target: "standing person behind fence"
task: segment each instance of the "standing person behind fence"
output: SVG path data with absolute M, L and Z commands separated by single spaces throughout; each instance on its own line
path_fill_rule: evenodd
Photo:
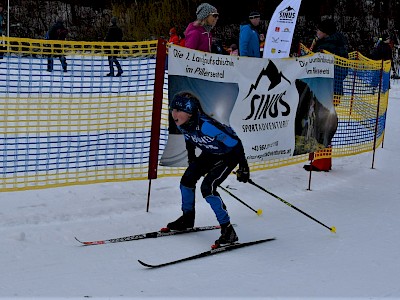
M 196 11 L 196 15 L 197 19 L 193 22 L 189 24 L 185 31 L 185 47 L 206 52 L 211 52 L 212 46 L 212 36 L 211 31 L 215 26 L 217 22 L 219 15 L 215 7 L 207 3 L 202 3 L 197 7 Z
M 68 34 L 68 30 L 65 28 L 63 19 L 60 17 L 58 17 L 56 22 L 49 30 L 47 35 L 49 40 L 65 40 Z M 59 57 L 62 67 L 64 72 L 67 72 L 67 63 L 66 58 L 63 54 L 57 55 L 51 54 L 48 58 L 47 71 L 52 73 L 53 69 L 54 57 Z M 56 53 L 60 53 L 63 51 L 61 50 L 55 49 L 54 52 Z M 57 44 L 53 46 L 55 47 L 53 48 L 61 48 L 61 45 Z
M 178 35 L 175 27 L 174 27 L 169 30 L 169 38 L 168 43 L 171 44 L 179 45 L 179 43 L 180 39 Z
M 317 38 L 313 41 L 312 50 L 314 52 L 320 52 L 327 51 L 331 53 L 344 58 L 348 59 L 348 45 L 347 40 L 343 34 L 337 31 L 336 25 L 332 19 L 326 19 L 317 26 L 316 32 Z M 334 106 L 340 105 L 340 100 L 344 93 L 343 82 L 347 75 L 348 69 L 345 67 L 337 66 L 335 63 L 334 70 L 334 97 L 333 102 Z M 308 171 L 312 168 L 313 171 L 331 171 L 332 161 L 331 155 L 330 157 L 314 160 L 311 165 L 305 165 L 304 169 Z
M 347 39 L 342 33 L 337 31 L 335 22 L 331 19 L 327 19 L 319 23 L 317 27 L 316 33 L 317 37 L 315 43 L 312 47 L 314 52 L 318 52 L 327 51 L 331 53 L 344 58 L 348 59 L 348 44 Z M 339 67 L 335 65 L 334 80 L 334 94 L 340 98 L 343 94 L 343 82 L 347 74 L 347 68 Z M 333 103 L 338 106 L 339 99 L 338 99 Z
M 182 216 L 167 225 L 167 229 L 181 231 L 194 226 L 195 218 L 195 191 L 197 182 L 204 176 L 201 186 L 201 191 L 202 195 L 213 210 L 218 221 L 221 226 L 221 235 L 214 245 L 215 247 L 236 242 L 238 238 L 234 229 L 230 222 L 230 218 L 225 205 L 217 191 L 217 187 L 227 178 L 235 167 L 239 165 L 237 172 L 237 179 L 242 182 L 247 182 L 250 177 L 250 173 L 242 142 L 231 127 L 225 125 L 217 121 L 204 113 L 202 109 L 198 98 L 188 92 L 182 92 L 175 95 L 170 105 L 170 112 L 175 123 L 187 142 L 193 144 L 193 152 L 189 157 L 189 165 L 182 177 L 180 183 Z M 197 158 L 195 155 L 195 147 L 198 147 L 202 152 Z
M 112 17 L 110 21 L 110 25 L 108 31 L 104 40 L 107 42 L 121 42 L 123 37 L 123 34 L 121 28 L 117 26 L 117 19 L 116 17 Z M 116 54 L 118 54 L 120 50 L 116 50 L 112 49 L 107 51 L 108 55 L 108 60 L 110 72 L 105 76 L 114 76 L 114 63 L 116 66 L 118 71 L 117 72 L 116 77 L 120 77 L 123 73 L 121 66 L 117 58 Z M 117 46 L 112 46 L 115 48 L 120 48 Z
M 391 45 L 391 39 L 390 35 L 386 34 L 385 34 L 380 38 L 379 39 L 374 48 L 371 52 L 370 58 L 374 60 L 385 60 L 383 61 L 390 60 L 391 62 L 391 67 L 394 71 L 393 64 L 393 51 Z M 380 76 L 379 72 L 376 72 L 376 73 L 372 81 L 372 85 L 374 89 L 379 86 Z M 389 87 L 390 85 L 390 80 L 389 82 Z
M 265 44 L 265 35 L 264 33 L 260 33 L 259 35 L 260 43 L 260 57 L 262 58 L 263 56 Z
M 256 12 L 251 12 L 249 15 L 248 20 L 240 26 L 239 43 L 239 56 L 256 57 L 261 57 L 260 50 L 260 40 L 258 32 L 258 28 L 260 21 L 260 13 Z
M 380 37 L 374 48 L 371 52 L 370 58 L 376 60 L 392 60 L 392 47 L 390 46 L 391 40 L 390 36 L 388 34 L 384 34 L 381 38 Z

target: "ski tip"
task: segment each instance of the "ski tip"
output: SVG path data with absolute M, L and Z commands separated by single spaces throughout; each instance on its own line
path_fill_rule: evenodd
M 79 242 L 80 244 L 85 246 L 96 245 L 104 244 L 107 242 L 103 241 L 95 241 L 89 242 L 81 241 L 77 238 L 75 236 L 75 240 Z
M 140 260 L 137 261 L 143 266 L 147 267 L 152 268 L 153 266 L 144 262 Z
M 76 237 L 74 237 L 76 241 L 82 244 L 85 244 L 81 241 Z

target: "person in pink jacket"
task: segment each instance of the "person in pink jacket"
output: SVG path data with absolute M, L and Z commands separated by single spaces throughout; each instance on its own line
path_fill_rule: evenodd
M 213 6 L 207 3 L 201 3 L 197 8 L 196 12 L 197 20 L 189 24 L 185 31 L 185 47 L 206 52 L 211 52 L 212 40 L 212 36 L 211 31 L 216 24 L 219 16 L 217 9 Z

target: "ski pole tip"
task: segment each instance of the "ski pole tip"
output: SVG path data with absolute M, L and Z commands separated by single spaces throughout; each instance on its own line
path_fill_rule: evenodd
M 262 215 L 263 212 L 262 209 L 258 209 L 256 212 L 258 216 Z
M 332 226 L 330 229 L 330 230 L 332 233 L 336 233 L 336 227 Z

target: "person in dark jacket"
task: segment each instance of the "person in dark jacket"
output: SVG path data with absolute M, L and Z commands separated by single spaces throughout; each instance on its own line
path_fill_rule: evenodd
M 348 42 L 346 37 L 342 33 L 337 31 L 336 25 L 332 19 L 326 19 L 320 23 L 317 27 L 317 37 L 312 49 L 313 52 L 320 52 L 327 51 L 331 53 L 344 58 L 348 59 Z M 334 71 L 334 94 L 340 98 L 343 94 L 343 82 L 347 75 L 347 68 L 340 67 L 335 64 Z M 334 105 L 338 105 L 338 101 L 334 101 Z
M 187 147 L 188 153 L 189 165 L 181 179 L 180 183 L 180 187 L 182 199 L 182 208 L 183 215 L 176 220 L 167 225 L 167 230 L 183 230 L 194 227 L 195 215 L 195 192 L 196 184 L 202 176 L 205 176 L 201 186 L 201 192 L 204 198 L 210 205 L 215 214 L 218 221 L 221 226 L 221 235 L 212 247 L 218 247 L 225 244 L 230 244 L 239 240 L 234 229 L 230 222 L 230 218 L 225 205 L 217 191 L 217 187 L 225 180 L 235 167 L 239 164 L 239 168 L 236 173 L 238 181 L 247 182 L 250 177 L 249 167 L 246 159 L 243 146 L 241 141 L 232 128 L 221 123 L 210 117 L 203 112 L 199 100 L 192 94 L 188 92 L 182 92 L 175 95 L 170 105 L 170 109 L 173 120 L 178 128 L 184 136 L 186 143 L 192 145 L 192 147 Z M 196 158 L 195 151 L 196 146 L 202 150 L 200 155 Z
M 52 26 L 48 32 L 47 37 L 50 40 L 65 40 L 67 36 L 68 32 L 63 23 L 64 23 L 63 19 L 60 17 L 58 17 L 56 23 Z M 67 72 L 67 64 L 66 57 L 63 55 L 49 55 L 48 60 L 47 69 L 48 73 L 53 71 L 53 65 L 54 57 L 59 57 L 62 67 L 64 72 Z M 54 48 L 61 48 L 61 45 L 54 45 Z M 54 52 L 62 53 L 61 52 L 63 51 L 55 49 Z
M 337 31 L 335 22 L 331 19 L 325 19 L 317 27 L 316 34 L 317 36 L 310 48 L 313 52 L 320 52 L 327 51 L 331 53 L 344 58 L 348 59 L 348 43 L 346 37 L 341 33 Z M 333 102 L 334 106 L 339 105 L 344 92 L 343 84 L 348 72 L 348 68 L 339 66 L 335 64 L 334 69 L 334 97 Z M 328 157 L 312 161 L 311 165 L 305 165 L 304 169 L 308 171 L 311 169 L 314 171 L 324 171 L 328 172 L 332 166 L 332 157 Z
M 107 34 L 105 38 L 105 41 L 110 42 L 121 42 L 122 40 L 123 34 L 121 29 L 117 25 L 117 19 L 116 17 L 112 17 L 111 19 L 109 28 Z M 118 71 L 116 75 L 116 77 L 120 77 L 121 76 L 123 72 L 120 64 L 117 59 L 117 57 L 118 56 L 114 55 L 119 53 L 119 50 L 110 50 L 107 52 L 111 55 L 108 56 L 108 60 L 110 71 L 106 76 L 114 76 L 114 63 L 116 66 Z M 114 49 L 119 48 L 118 46 L 114 46 Z
M 393 59 L 393 51 L 391 45 L 391 39 L 390 35 L 386 34 L 385 34 L 380 38 L 379 39 L 374 48 L 371 52 L 370 58 L 374 60 L 385 60 L 383 61 L 390 60 L 391 62 L 391 66 L 392 70 L 394 70 Z M 373 88 L 373 93 L 375 93 L 376 88 L 379 88 L 380 79 L 380 71 L 375 71 L 373 77 L 372 75 L 372 80 L 371 85 Z M 390 87 L 390 80 L 389 82 L 389 89 Z
M 392 49 L 390 45 L 391 40 L 390 36 L 386 34 L 379 38 L 378 42 L 372 51 L 370 57 L 375 60 L 392 60 L 392 53 L 393 53 Z

